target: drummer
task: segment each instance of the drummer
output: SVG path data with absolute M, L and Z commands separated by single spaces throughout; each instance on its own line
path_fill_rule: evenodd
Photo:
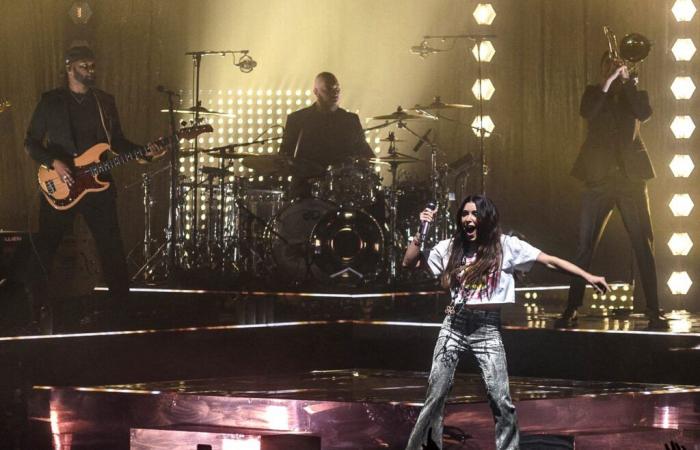
M 345 164 L 357 159 L 367 160 L 376 156 L 366 141 L 358 115 L 339 107 L 341 89 L 337 77 L 329 72 L 321 72 L 315 77 L 313 91 L 317 101 L 309 107 L 296 111 L 288 116 L 280 150 L 280 154 L 292 159 L 297 174 L 291 188 L 292 197 L 307 197 L 311 195 L 309 179 L 323 175 L 329 165 Z

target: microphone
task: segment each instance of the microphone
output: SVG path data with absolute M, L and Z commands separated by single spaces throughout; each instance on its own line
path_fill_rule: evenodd
M 430 230 L 431 222 L 425 221 L 421 221 L 420 230 L 419 232 L 420 236 L 420 243 L 424 243 L 427 235 Z M 428 202 L 425 208 L 426 209 L 434 210 L 436 207 L 436 202 L 431 200 L 432 201 Z
M 257 66 L 257 62 L 254 60 L 248 54 L 244 54 L 246 55 L 241 56 L 237 65 L 241 71 L 241 72 L 246 73 L 250 72 Z
M 410 53 L 418 55 L 423 58 L 429 54 L 438 53 L 446 50 L 434 48 L 429 46 L 427 41 L 423 40 L 420 45 L 416 46 L 412 46 L 410 49 Z
M 413 153 L 417 153 L 420 149 L 425 143 L 425 142 L 432 131 L 432 129 L 429 129 L 416 144 L 412 149 Z

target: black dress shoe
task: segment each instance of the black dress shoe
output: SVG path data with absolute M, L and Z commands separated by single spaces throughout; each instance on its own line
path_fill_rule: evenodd
M 647 329 L 652 330 L 666 331 L 670 329 L 668 321 L 663 315 L 657 314 L 651 314 L 647 316 L 649 320 L 648 327 Z
M 562 314 L 562 316 L 558 318 L 554 321 L 554 328 L 571 328 L 577 325 L 578 321 L 578 315 L 575 309 L 571 310 L 567 308 Z

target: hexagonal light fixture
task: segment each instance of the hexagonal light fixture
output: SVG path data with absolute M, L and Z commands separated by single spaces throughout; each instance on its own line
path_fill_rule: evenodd
M 693 17 L 697 10 L 692 0 L 676 0 L 671 10 L 673 14 L 678 22 L 686 22 L 691 21 Z
M 675 42 L 671 50 L 673 54 L 676 61 L 690 61 L 694 55 L 697 50 L 691 38 L 678 38 Z
M 689 115 L 684 115 L 682 116 L 676 116 L 671 123 L 670 127 L 674 135 L 678 139 L 687 139 L 691 137 L 694 131 L 695 127 L 694 121 L 692 119 Z
M 93 13 L 91 7 L 87 1 L 74 1 L 69 11 L 69 16 L 75 24 L 86 24 L 89 20 Z
M 473 13 L 474 18 L 479 25 L 491 25 L 496 16 L 496 13 L 493 7 L 490 3 L 479 3 L 476 7 Z
M 686 271 L 676 272 L 674 271 L 668 279 L 667 284 L 672 294 L 677 295 L 686 295 L 692 285 L 692 281 Z
M 669 165 L 674 177 L 681 178 L 688 178 L 694 169 L 694 164 L 690 156 L 686 154 L 676 154 L 673 158 Z
M 481 62 L 490 62 L 495 54 L 495 49 L 491 41 L 485 40 L 481 42 L 474 45 L 472 49 L 472 53 L 474 57 L 477 61 L 481 60 Z
M 687 76 L 677 76 L 674 80 L 671 86 L 671 90 L 677 100 L 686 100 L 691 98 L 694 92 L 696 87 L 691 77 Z
M 667 244 L 673 255 L 678 256 L 684 256 L 688 254 L 692 247 L 693 243 L 688 233 L 682 232 L 684 233 L 673 233 Z
M 685 217 L 689 215 L 694 208 L 694 204 L 689 194 L 685 193 L 686 194 L 674 194 L 671 201 L 669 202 L 669 206 L 674 216 L 679 217 Z
M 472 86 L 472 92 L 478 101 L 482 96 L 485 101 L 489 101 L 495 92 L 495 88 L 493 84 L 489 78 L 479 80 L 478 78 Z M 481 84 L 481 89 L 479 88 Z
M 488 114 L 483 117 L 483 123 L 480 116 L 476 116 L 471 124 L 472 130 L 477 137 L 481 135 L 479 134 L 483 131 L 483 137 L 489 137 L 493 131 L 496 126 Z

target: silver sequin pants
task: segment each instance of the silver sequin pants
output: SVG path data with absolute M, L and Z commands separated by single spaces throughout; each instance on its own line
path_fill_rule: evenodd
M 426 400 L 409 439 L 407 450 L 422 450 L 429 438 L 442 449 L 443 416 L 446 400 L 453 384 L 455 371 L 462 354 L 468 350 L 476 357 L 486 389 L 488 401 L 493 413 L 495 425 L 496 449 L 501 450 L 511 450 L 518 449 L 519 437 L 516 412 L 510 394 L 506 358 L 500 332 L 500 311 L 491 311 L 462 308 L 455 316 L 447 316 L 444 321 L 435 346 L 430 374 Z

